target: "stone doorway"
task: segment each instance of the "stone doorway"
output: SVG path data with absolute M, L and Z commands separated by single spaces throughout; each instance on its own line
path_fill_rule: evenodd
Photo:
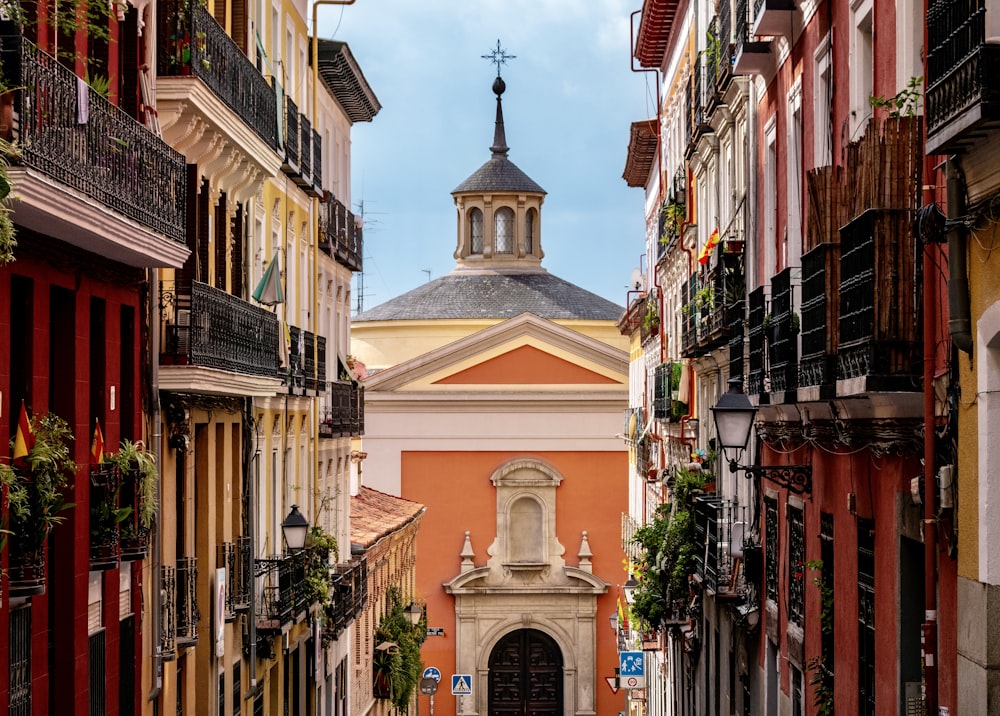
M 563 716 L 563 658 L 557 643 L 543 632 L 533 629 L 520 629 L 505 635 L 494 647 L 489 658 L 489 696 L 488 713 L 492 716 Z

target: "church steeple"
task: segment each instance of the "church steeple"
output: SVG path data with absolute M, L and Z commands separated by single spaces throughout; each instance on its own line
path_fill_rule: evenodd
M 456 256 L 458 270 L 476 270 L 520 273 L 544 271 L 540 264 L 542 258 L 540 210 L 546 191 L 509 160 L 501 98 L 507 86 L 500 74 L 500 68 L 509 59 L 515 58 L 502 49 L 498 40 L 497 49 L 484 57 L 497 65 L 497 75 L 491 88 L 496 96 L 496 115 L 491 158 L 452 192 L 459 214 Z

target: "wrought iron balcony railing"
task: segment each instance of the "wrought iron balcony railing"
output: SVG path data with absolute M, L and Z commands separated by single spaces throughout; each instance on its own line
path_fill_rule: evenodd
M 762 41 L 756 40 L 752 31 L 753 19 L 750 14 L 754 8 L 747 0 L 736 0 L 735 9 L 734 48 L 733 73 L 739 75 L 760 74 L 764 72 L 771 63 L 771 41 Z
M 313 133 L 311 123 L 309 119 L 301 114 L 299 123 L 300 133 L 300 174 L 293 180 L 302 187 L 311 186 L 312 182 Z
M 1000 44 L 987 41 L 986 20 L 988 12 L 998 12 L 980 0 L 934 0 L 928 8 L 926 21 L 928 36 L 926 99 L 927 135 L 927 153 L 932 154 L 951 152 L 969 145 L 980 136 L 983 125 L 1000 120 Z
M 296 395 L 315 395 L 326 387 L 326 338 L 304 330 L 296 326 L 288 326 L 291 340 L 289 355 L 289 365 L 287 369 L 281 369 L 280 374 L 286 380 L 289 394 Z
M 338 565 L 335 569 L 333 575 L 332 599 L 324 614 L 324 638 L 329 640 L 336 639 L 363 611 L 367 603 L 367 565 L 366 558 L 362 556 L 345 565 Z
M 766 367 L 765 350 L 766 343 L 765 331 L 766 302 L 763 285 L 751 292 L 748 296 L 748 341 L 746 393 L 750 395 L 761 395 L 769 389 L 765 385 L 765 371 Z
M 284 151 L 284 160 L 281 168 L 285 173 L 291 176 L 297 175 L 299 171 L 299 145 L 300 141 L 299 130 L 299 111 L 297 106 L 291 98 L 286 96 L 285 101 L 285 119 L 283 131 Z
M 734 529 L 734 525 L 744 520 L 744 508 L 733 502 L 713 495 L 696 497 L 694 505 L 696 542 L 700 548 L 695 557 L 695 572 L 702 580 L 704 586 L 718 596 L 730 596 L 735 597 L 741 594 L 741 576 L 734 566 L 732 554 L 734 537 L 741 539 L 741 531 Z M 740 550 L 743 545 L 736 545 Z
M 236 544 L 229 542 L 225 542 L 217 546 L 217 564 L 225 568 L 226 572 L 224 615 L 226 621 L 234 620 L 236 615 L 235 604 L 235 595 L 237 580 L 237 555 Z
M 654 389 L 653 414 L 654 418 L 676 422 L 688 412 L 688 404 L 678 400 L 682 370 L 682 363 L 662 363 L 654 369 Z
M 198 624 L 201 617 L 197 599 L 197 582 L 198 578 L 197 557 L 182 557 L 177 559 L 176 570 L 176 643 L 178 648 L 194 646 L 198 643 Z
M 746 305 L 746 299 L 741 297 L 730 306 L 729 313 L 730 323 L 728 348 L 729 346 L 729 355 L 730 375 L 743 378 L 745 374 L 745 330 L 744 326 Z
M 352 271 L 357 272 L 362 271 L 363 243 L 362 225 L 356 219 L 355 215 L 339 200 L 329 199 L 320 208 L 320 247 L 332 258 Z
M 322 569 L 328 558 L 328 550 L 307 547 L 290 553 L 265 559 L 257 559 L 255 563 L 255 575 L 260 589 L 257 604 L 257 629 L 267 632 L 279 631 L 304 611 L 310 608 L 320 597 L 306 578 L 314 575 L 317 568 Z
M 721 94 L 725 92 L 733 76 L 733 66 L 735 47 L 733 40 L 733 31 L 731 11 L 731 0 L 720 0 L 718 13 L 718 58 L 716 69 L 715 85 L 717 92 Z
M 864 390 L 919 390 L 922 363 L 920 343 L 920 299 L 916 291 L 920 265 L 913 240 L 899 237 L 910 237 L 912 213 L 905 210 L 868 210 L 841 229 L 839 312 L 838 372 L 840 379 L 867 378 Z
M 697 347 L 698 343 L 698 324 L 700 312 L 696 305 L 696 297 L 698 290 L 698 277 L 695 273 L 682 287 L 681 295 L 686 297 L 686 302 L 682 308 L 681 353 L 684 357 L 695 357 L 698 353 Z
M 325 195 L 323 184 L 322 143 L 320 134 L 314 129 L 312 133 L 312 181 L 311 185 L 305 188 L 307 194 L 323 199 Z
M 357 437 L 364 434 L 364 387 L 350 381 L 336 381 L 329 384 L 328 396 L 322 401 L 321 412 L 322 417 L 319 429 L 319 438 L 333 438 L 347 436 Z
M 251 538 L 247 536 L 241 536 L 237 537 L 236 550 L 235 577 L 233 587 L 233 609 L 237 612 L 243 612 L 249 610 L 250 597 L 252 588 L 254 571 L 253 566 L 253 558 L 251 550 Z
M 171 660 L 176 658 L 177 649 L 176 640 L 176 575 L 174 566 L 161 565 L 160 572 L 160 617 L 157 653 L 163 660 Z
M 278 146 L 277 125 L 277 98 L 273 88 L 208 10 L 205 4 L 197 0 L 161 0 L 158 4 L 157 72 L 161 76 L 193 76 L 204 82 L 213 93 L 237 115 L 268 145 L 276 150 Z
M 839 304 L 836 298 L 840 288 L 839 279 L 840 244 L 824 243 L 802 255 L 801 357 L 799 367 L 799 387 L 819 386 L 822 391 L 820 397 L 833 397 L 836 379 L 835 360 L 838 330 L 837 312 Z
M 167 281 L 161 282 L 161 300 L 164 306 L 165 344 L 161 353 L 161 364 L 191 365 L 218 369 L 234 373 L 272 377 L 278 375 L 278 321 L 275 314 L 202 282 L 191 280 L 181 280 L 176 282 Z
M 781 393 L 798 389 L 798 346 L 799 318 L 794 309 L 794 297 L 791 279 L 792 268 L 788 267 L 773 276 L 771 282 L 771 307 L 766 334 L 768 349 L 768 370 L 770 382 L 770 392 Z
M 12 110 L 10 139 L 17 143 L 18 153 L 15 161 L 35 169 L 126 217 L 181 244 L 185 243 L 185 162 L 182 156 L 153 133 L 88 86 L 82 96 L 79 78 L 55 59 L 21 36 L 0 36 L 0 59 L 4 84 L 14 89 L 0 100 L 0 107 Z

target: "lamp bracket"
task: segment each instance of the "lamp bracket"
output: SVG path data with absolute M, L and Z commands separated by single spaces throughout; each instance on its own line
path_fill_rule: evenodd
M 733 471 L 740 470 L 745 471 L 747 477 L 763 477 L 797 494 L 812 493 L 811 465 L 744 466 L 737 465 L 734 460 L 730 465 Z

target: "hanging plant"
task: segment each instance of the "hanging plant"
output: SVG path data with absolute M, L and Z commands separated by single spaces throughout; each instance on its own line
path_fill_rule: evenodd
M 123 495 L 126 503 L 120 509 L 128 509 L 128 513 L 122 516 L 120 527 L 120 537 L 122 545 L 123 559 L 127 556 L 134 558 L 144 556 L 146 549 L 146 543 L 156 516 L 158 507 L 157 492 L 159 478 L 155 454 L 146 448 L 143 441 L 123 440 L 118 451 L 105 459 L 117 467 L 120 477 L 119 493 Z
M 420 645 L 426 636 L 426 622 L 423 618 L 416 626 L 411 624 L 402 604 L 401 593 L 397 587 L 391 587 L 386 591 L 387 610 L 375 632 L 376 651 L 373 660 L 373 694 L 377 698 L 390 700 L 397 710 L 407 710 L 423 670 L 420 658 Z

